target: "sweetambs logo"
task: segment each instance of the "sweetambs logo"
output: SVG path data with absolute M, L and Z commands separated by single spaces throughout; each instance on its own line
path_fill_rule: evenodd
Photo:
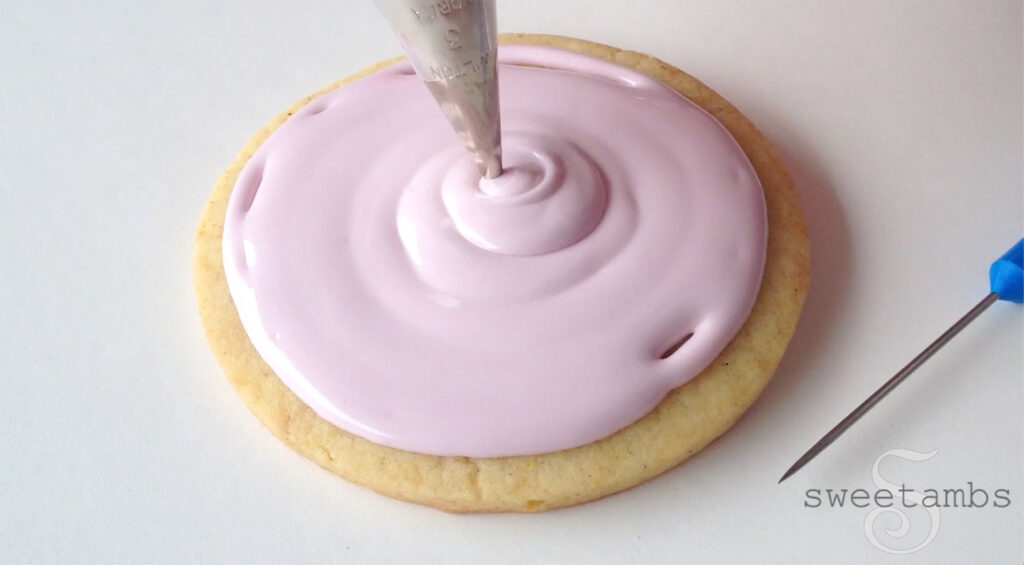
M 988 489 L 969 481 L 953 487 L 915 489 L 902 482 L 896 483 L 884 478 L 879 468 L 882 461 L 890 456 L 912 462 L 922 462 L 930 460 L 938 453 L 938 449 L 925 453 L 904 449 L 893 449 L 882 453 L 875 461 L 871 471 L 875 489 L 818 488 L 808 489 L 805 493 L 804 507 L 813 509 L 850 507 L 863 509 L 872 508 L 864 519 L 864 532 L 870 544 L 883 551 L 895 554 L 907 554 L 916 552 L 928 546 L 939 533 L 942 511 L 966 509 L 1000 509 L 1009 507 L 1012 502 L 1009 488 Z

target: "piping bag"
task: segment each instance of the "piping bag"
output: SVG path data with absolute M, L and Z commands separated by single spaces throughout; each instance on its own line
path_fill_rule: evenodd
M 446 117 L 471 153 L 483 177 L 494 178 L 502 173 L 497 66 L 497 42 L 495 0 L 451 0 L 432 2 L 417 0 L 377 0 L 378 6 L 391 25 L 414 69 L 425 84 Z

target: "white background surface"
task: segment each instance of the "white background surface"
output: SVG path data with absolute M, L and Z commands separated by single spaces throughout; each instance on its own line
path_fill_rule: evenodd
M 585 506 L 537 515 L 454 516 L 388 499 L 333 477 L 284 447 L 259 425 L 228 386 L 206 345 L 194 306 L 190 272 L 193 232 L 208 190 L 248 137 L 292 101 L 399 49 L 369 1 L 0 1 L 0 455 L 0 563 L 55 563 L 630 563 L 1021 563 L 1024 499 L 1022 460 L 1022 309 L 1000 302 L 820 458 L 781 486 L 775 483 L 784 469 L 828 428 L 987 292 L 986 268 L 1022 231 L 1022 3 L 1017 1 L 583 1 L 499 0 L 501 30 L 563 33 L 651 53 L 696 75 L 736 104 L 766 133 L 786 160 L 805 206 L 813 245 L 813 288 L 791 349 L 764 396 L 733 430 L 685 465 L 639 488 Z M 925 462 L 886 461 L 882 474 L 912 487 L 1010 489 L 1009 508 L 941 509 L 939 530 L 932 543 L 914 555 L 889 555 L 870 545 L 863 530 L 868 508 L 804 508 L 806 489 L 873 487 L 870 468 L 877 457 L 893 447 L 938 453 Z M 929 529 L 928 516 L 910 514 L 912 533 L 890 545 L 914 545 Z

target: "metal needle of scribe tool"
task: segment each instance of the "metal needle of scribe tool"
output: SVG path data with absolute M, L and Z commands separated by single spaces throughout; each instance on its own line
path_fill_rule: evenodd
M 912 373 L 997 300 L 1004 300 L 1019 303 L 1023 300 L 1024 272 L 1021 267 L 1024 262 L 1024 238 L 991 265 L 989 273 L 991 292 L 982 300 L 849 414 L 816 443 L 787 470 L 780 479 L 780 483 L 798 471 L 830 445 L 866 413 L 907 378 Z
M 414 68 L 426 85 L 443 112 L 474 157 L 482 175 L 488 179 L 502 174 L 498 88 L 495 0 L 454 0 L 436 1 L 414 0 L 377 0 L 378 5 L 394 30 Z

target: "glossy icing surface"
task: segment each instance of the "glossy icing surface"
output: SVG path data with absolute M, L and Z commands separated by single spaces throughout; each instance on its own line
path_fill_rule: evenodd
M 746 157 L 720 124 L 678 93 L 637 71 L 578 54 L 544 47 L 503 46 L 499 52 L 505 175 L 482 181 L 474 163 L 407 62 L 398 64 L 320 96 L 282 125 L 259 149 L 240 174 L 229 203 L 224 228 L 224 263 L 229 287 L 244 326 L 258 352 L 285 384 L 322 417 L 345 430 L 381 444 L 428 454 L 488 457 L 548 452 L 582 445 L 614 433 L 648 413 L 669 391 L 693 378 L 719 354 L 745 320 L 757 295 L 765 256 L 766 222 L 761 186 Z

